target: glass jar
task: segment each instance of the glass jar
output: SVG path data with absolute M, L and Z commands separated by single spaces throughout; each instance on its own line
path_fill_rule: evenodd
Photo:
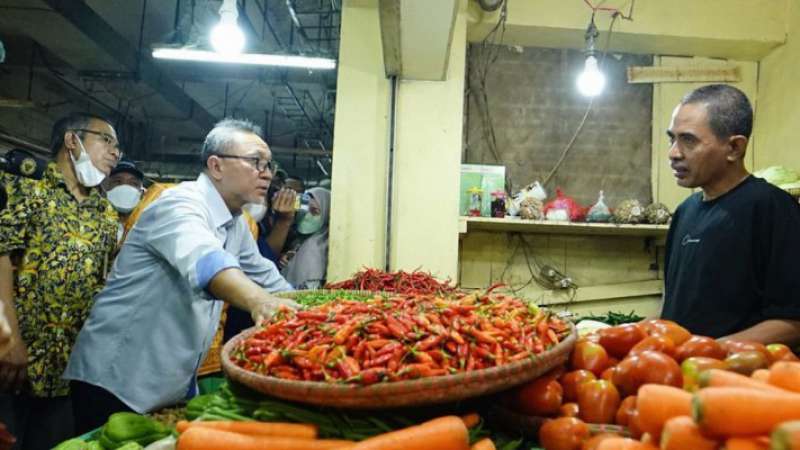
M 492 192 L 491 213 L 492 217 L 499 218 L 504 218 L 506 214 L 506 192 L 497 190 L 499 191 Z

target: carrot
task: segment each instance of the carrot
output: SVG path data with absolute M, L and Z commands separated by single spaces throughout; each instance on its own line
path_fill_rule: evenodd
M 800 392 L 800 362 L 794 362 L 778 361 L 771 366 L 768 381 L 771 384 L 782 388 L 788 390 L 796 392 Z
M 751 378 L 755 380 L 761 381 L 765 383 L 769 383 L 768 382 L 770 371 L 767 369 L 757 369 L 751 374 Z
M 473 412 L 460 417 L 467 428 L 472 428 L 476 426 L 480 423 L 481 418 L 478 414 Z
M 215 450 L 219 449 L 230 450 L 258 450 L 266 448 L 273 450 L 305 450 L 311 448 L 317 450 L 348 449 L 355 443 L 351 441 L 337 440 L 314 440 L 299 438 L 272 436 L 252 436 L 204 427 L 196 427 L 192 426 L 182 433 L 178 439 L 177 450 Z
M 770 446 L 770 441 L 768 437 L 762 436 L 760 437 L 735 437 L 727 439 L 722 449 L 725 450 L 768 450 Z
M 692 403 L 692 415 L 695 421 L 706 434 L 717 436 L 739 436 L 764 435 L 768 433 L 777 425 L 786 421 L 800 419 L 800 394 L 788 392 L 767 391 L 744 388 L 728 387 L 712 387 L 702 389 L 695 394 Z
M 364 440 L 349 448 L 349 450 L 381 450 L 404 449 L 427 450 L 469 450 L 469 444 L 467 428 L 461 418 L 456 416 L 444 416 L 418 425 L 386 433 Z
M 800 421 L 791 421 L 782 423 L 775 428 L 771 435 L 770 441 L 772 450 L 793 450 L 800 449 Z
M 638 392 L 636 406 L 638 412 L 637 419 L 638 430 L 651 434 L 655 439 L 659 437 L 664 424 L 669 418 L 690 414 L 692 395 L 684 390 L 670 386 L 648 384 L 641 387 Z
M 613 437 L 602 440 L 597 447 L 597 450 L 658 450 L 658 448 L 651 444 L 645 443 L 628 438 L 616 438 Z
M 666 422 L 662 431 L 660 446 L 660 450 L 682 450 L 686 449 L 699 450 L 717 450 L 719 442 L 709 439 L 702 435 L 699 429 L 690 416 L 678 416 L 670 419 Z
M 712 369 L 701 372 L 698 379 L 700 387 L 739 387 L 770 391 L 782 392 L 786 392 L 785 390 L 761 381 L 756 380 L 741 374 L 719 369 Z
M 317 438 L 317 428 L 313 425 L 289 423 L 246 421 L 195 421 L 191 422 L 182 420 L 176 424 L 176 430 L 181 433 L 192 427 L 202 427 L 254 436 L 277 436 L 313 439 Z
M 621 437 L 620 435 L 611 433 L 602 433 L 593 436 L 587 440 L 582 443 L 580 449 L 583 450 L 596 450 L 602 441 L 612 438 L 617 438 Z
M 496 446 L 490 438 L 483 438 L 471 446 L 469 450 L 496 450 Z

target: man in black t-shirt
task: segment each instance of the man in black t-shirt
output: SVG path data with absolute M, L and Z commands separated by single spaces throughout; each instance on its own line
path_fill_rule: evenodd
M 787 193 L 748 173 L 744 165 L 744 157 L 752 128 L 753 114 L 749 101 L 741 91 L 728 85 L 709 85 L 693 91 L 684 98 L 674 111 L 668 133 L 671 143 L 669 158 L 678 186 L 702 189 L 688 198 L 676 210 L 667 238 L 663 318 L 676 321 L 696 334 L 770 343 L 777 342 L 795 345 L 800 343 L 800 270 L 796 261 L 800 253 L 800 206 Z

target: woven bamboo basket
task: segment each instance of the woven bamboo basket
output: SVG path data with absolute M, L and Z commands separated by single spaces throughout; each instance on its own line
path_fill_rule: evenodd
M 447 403 L 481 396 L 501 391 L 534 379 L 566 361 L 575 343 L 577 334 L 574 325 L 570 324 L 570 334 L 556 346 L 532 358 L 490 368 L 450 375 L 395 382 L 384 382 L 367 386 L 308 381 L 292 381 L 247 371 L 231 362 L 230 355 L 238 343 L 254 334 L 257 330 L 253 328 L 244 331 L 226 343 L 222 352 L 222 367 L 228 377 L 255 390 L 278 398 L 315 405 L 359 409 L 381 409 Z

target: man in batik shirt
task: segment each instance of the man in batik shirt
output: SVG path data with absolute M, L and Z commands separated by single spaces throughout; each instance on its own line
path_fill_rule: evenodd
M 61 378 L 75 340 L 89 312 L 94 295 L 102 288 L 116 241 L 117 215 L 110 203 L 101 196 L 97 186 L 116 164 L 121 156 L 114 127 L 104 119 L 86 114 L 75 114 L 58 121 L 54 126 L 51 142 L 54 160 L 48 166 L 42 179 L 36 180 L 5 176 L 8 206 L 0 214 L 0 299 L 11 326 L 14 343 L 11 349 L 0 361 L 0 419 L 19 440 L 19 448 L 52 448 L 59 442 L 73 435 L 73 421 L 68 382 Z

